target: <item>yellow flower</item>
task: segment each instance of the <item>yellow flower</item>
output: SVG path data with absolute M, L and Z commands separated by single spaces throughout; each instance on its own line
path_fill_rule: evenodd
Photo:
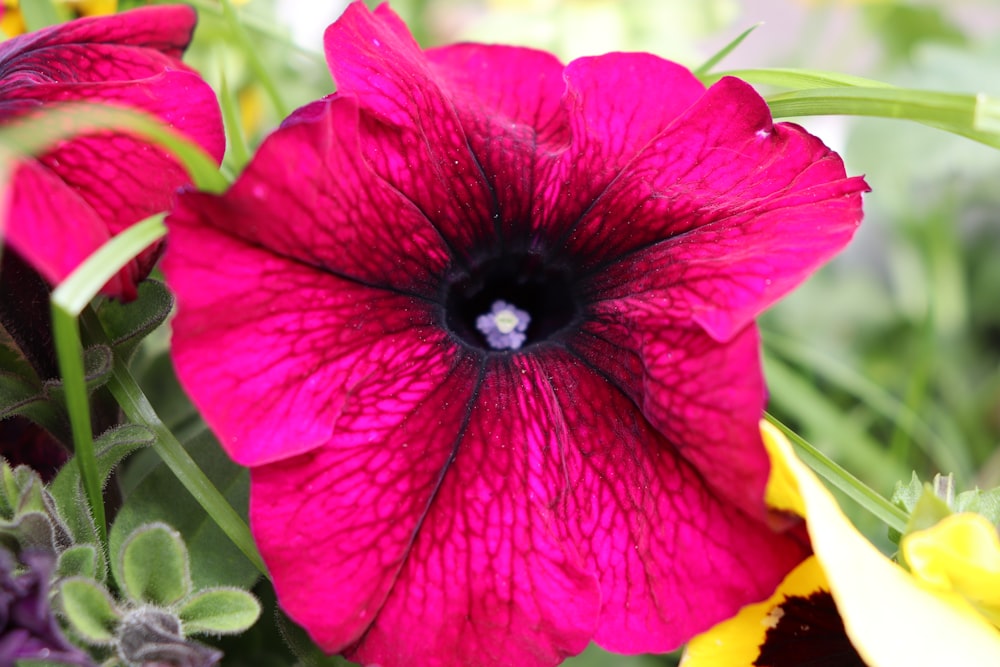
M 885 667 L 900 665 L 1000 665 L 1000 630 L 989 621 L 1000 620 L 1000 545 L 995 528 L 976 514 L 955 514 L 932 528 L 907 535 L 900 546 L 913 574 L 884 556 L 854 528 L 825 487 L 795 455 L 788 440 L 770 424 L 762 423 L 762 433 L 772 458 L 773 471 L 767 500 L 776 507 L 797 510 L 805 519 L 815 555 L 793 570 L 770 599 L 744 608 L 738 615 L 690 641 L 682 662 L 683 667 L 789 667 L 802 664 L 861 665 Z M 842 626 L 831 616 L 828 601 L 833 601 Z
M 115 13 L 117 6 L 117 0 L 58 0 L 58 3 L 68 9 L 71 17 L 76 18 L 86 16 L 108 15 Z M 0 7 L 0 29 L 8 38 L 26 32 L 26 26 L 20 10 L 20 0 L 2 0 Z M 34 2 L 38 0 L 28 0 Z
M 956 596 L 955 604 L 961 608 L 963 600 L 996 626 L 1000 626 L 1000 539 L 994 526 L 981 515 L 967 513 L 951 515 L 930 528 L 907 535 L 902 539 L 901 548 L 904 559 L 914 576 L 925 587 L 943 596 Z

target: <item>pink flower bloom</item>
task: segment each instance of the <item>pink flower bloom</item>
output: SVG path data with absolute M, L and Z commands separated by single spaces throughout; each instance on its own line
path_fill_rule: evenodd
M 197 18 L 193 9 L 185 6 L 159 6 L 140 9 L 112 16 L 81 19 L 17 37 L 0 44 L 0 122 L 8 122 L 33 110 L 61 102 L 82 101 L 124 106 L 152 113 L 196 141 L 219 161 L 226 146 L 218 106 L 211 88 L 179 59 L 189 42 Z M 105 241 L 131 224 L 172 206 L 176 189 L 191 180 L 177 162 L 162 151 L 129 136 L 106 132 L 66 141 L 36 160 L 27 161 L 16 170 L 10 190 L 5 241 L 52 284 L 60 281 Z M 159 254 L 159 246 L 149 249 L 119 273 L 103 290 L 107 295 L 134 298 L 136 283 L 147 275 Z
M 340 92 L 296 112 L 266 143 L 226 195 L 185 194 L 168 222 L 171 243 L 163 266 L 179 300 L 172 351 L 181 380 L 230 455 L 251 469 L 251 524 L 285 610 L 325 649 L 371 665 L 551 665 L 595 642 L 617 652 L 665 651 L 769 592 L 805 552 L 795 537 L 770 529 L 762 500 L 769 467 L 757 425 L 765 398 L 754 317 L 847 242 L 861 219 L 862 178 L 846 178 L 840 158 L 796 125 L 773 124 L 767 106 L 747 84 L 729 77 L 707 90 L 685 69 L 647 54 L 612 54 L 561 65 L 551 55 L 527 49 L 466 44 L 421 52 L 400 20 L 383 5 L 373 15 L 357 2 L 326 32 L 326 52 Z

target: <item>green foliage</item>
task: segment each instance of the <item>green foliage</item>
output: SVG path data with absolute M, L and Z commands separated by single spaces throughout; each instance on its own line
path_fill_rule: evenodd
M 243 589 L 223 588 L 215 588 L 202 591 L 192 596 L 179 607 L 179 616 L 186 631 L 193 634 L 236 634 L 242 632 L 255 623 L 260 614 L 260 604 Z
M 80 577 L 66 579 L 59 585 L 59 592 L 62 608 L 72 629 L 88 643 L 98 645 L 109 645 L 114 642 L 115 629 L 122 618 L 107 590 L 92 579 Z
M 119 566 L 114 569 L 120 584 L 129 598 L 139 603 L 165 607 L 173 605 L 190 593 L 191 587 L 187 550 L 180 535 L 163 523 L 147 523 L 135 529 L 123 543 L 118 556 Z
M 192 579 L 196 586 L 225 586 L 250 587 L 260 574 L 243 554 L 225 536 L 212 519 L 165 465 L 152 458 L 153 467 L 138 479 L 130 476 L 125 480 L 127 495 L 110 533 L 110 545 L 113 552 L 118 551 L 126 536 L 142 524 L 151 521 L 163 522 L 175 527 L 184 537 L 193 562 Z M 205 430 L 189 444 L 188 450 L 198 466 L 229 501 L 241 509 L 245 516 L 249 484 L 247 472 L 229 460 L 210 434 Z
M 98 316 L 116 354 L 127 360 L 131 360 L 133 354 L 144 339 L 164 322 L 169 315 L 173 306 L 173 296 L 162 282 L 150 279 L 142 282 L 138 288 L 139 295 L 137 299 L 127 304 L 109 300 L 101 304 L 97 311 Z
M 62 579 L 59 585 L 59 600 L 70 629 L 86 643 L 114 650 L 117 660 L 126 665 L 146 664 L 150 656 L 165 650 L 177 660 L 196 660 L 192 664 L 214 664 L 218 651 L 186 639 L 191 634 L 233 634 L 243 632 L 255 623 L 260 615 L 260 605 L 249 592 L 234 588 L 216 588 L 194 591 L 189 573 L 188 551 L 180 534 L 168 525 L 161 523 L 144 523 L 126 536 L 113 557 L 115 590 L 121 591 L 122 597 L 117 599 L 108 587 L 91 577 L 73 576 Z M 80 550 L 68 558 L 83 564 L 88 560 Z

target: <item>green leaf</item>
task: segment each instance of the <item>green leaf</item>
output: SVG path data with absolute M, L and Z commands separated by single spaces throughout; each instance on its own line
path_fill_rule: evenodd
M 68 440 L 70 436 L 67 417 L 65 411 L 59 403 L 50 399 L 40 386 L 22 377 L 0 371 L 0 420 L 18 416 L 25 418 L 45 429 L 58 440 Z
M 252 585 L 260 574 L 241 552 L 225 535 L 166 465 L 161 462 L 130 491 L 111 529 L 110 542 L 112 554 L 125 535 L 142 523 L 150 521 L 161 521 L 173 526 L 184 536 L 190 556 L 192 578 L 197 589 L 218 584 L 246 588 Z M 187 443 L 187 449 L 199 469 L 204 472 L 223 496 L 245 516 L 249 486 L 247 471 L 232 462 L 222 450 L 209 432 L 203 430 L 200 436 Z
M 891 502 L 898 506 L 909 514 L 916 505 L 918 501 L 923 494 L 925 489 L 925 485 L 919 478 L 916 472 L 912 472 L 910 482 L 906 484 L 900 481 L 896 482 L 895 488 L 891 498 Z
M 254 624 L 260 616 L 261 608 L 255 597 L 248 592 L 240 589 L 216 588 L 202 591 L 193 596 L 183 604 L 179 611 L 179 615 L 184 625 L 185 635 L 202 633 L 213 634 L 235 634 L 243 632 Z
M 99 539 L 95 524 L 84 494 L 80 477 L 79 467 L 72 461 L 63 467 L 49 486 L 60 515 L 66 522 L 69 532 L 77 543 L 97 543 Z M 109 430 L 100 436 L 95 442 L 96 469 L 100 486 L 104 486 L 111 472 L 124 458 L 137 449 L 144 447 L 151 446 L 155 439 L 152 433 L 142 425 L 126 424 Z M 98 578 L 102 580 L 107 576 L 102 566 Z
M 65 579 L 59 586 L 59 592 L 62 608 L 72 628 L 88 643 L 99 645 L 108 645 L 113 642 L 115 629 L 121 617 L 117 610 L 111 597 L 105 589 L 93 580 L 81 577 Z
M 926 529 L 934 526 L 941 520 L 953 513 L 946 501 L 937 496 L 930 484 L 925 484 L 923 492 L 912 509 L 903 535 L 920 530 Z
M 170 313 L 173 306 L 173 296 L 161 282 L 150 279 L 142 282 L 139 286 L 137 299 L 127 304 L 114 300 L 105 301 L 98 310 L 98 315 L 116 353 L 128 361 L 141 341 L 164 321 Z
M 120 577 L 117 581 L 130 599 L 139 602 L 145 602 L 164 607 L 177 603 L 191 592 L 191 583 L 187 550 L 180 534 L 164 523 L 149 523 L 135 529 L 124 542 L 118 557 Z
M 106 345 L 94 345 L 85 349 L 83 355 L 84 369 L 84 379 L 88 394 L 107 383 L 112 371 L 113 355 L 111 348 Z M 49 399 L 62 404 L 65 400 L 65 389 L 63 379 L 52 379 L 43 382 L 43 394 Z
M 33 511 L 17 515 L 12 521 L 0 523 L 0 542 L 10 550 L 16 553 L 26 549 L 37 549 L 53 554 L 58 553 L 56 532 L 51 521 L 47 515 L 41 512 Z
M 831 71 L 794 68 L 763 68 L 759 69 L 748 69 L 730 70 L 704 76 L 704 82 L 711 84 L 726 76 L 732 76 L 752 84 L 794 89 L 803 89 L 849 87 L 875 87 L 894 88 L 891 85 L 871 79 Z
M 99 558 L 103 560 L 94 546 L 90 544 L 79 544 L 64 550 L 59 556 L 56 573 L 59 578 L 82 577 L 89 579 L 96 579 L 100 570 L 104 565 L 98 566 Z
M 12 518 L 18 501 L 19 491 L 11 466 L 6 460 L 0 457 L 0 518 Z
M 958 495 L 954 504 L 955 512 L 972 512 L 982 515 L 995 525 L 1000 525 L 1000 487 L 989 490 L 981 490 L 977 489 L 964 492 Z

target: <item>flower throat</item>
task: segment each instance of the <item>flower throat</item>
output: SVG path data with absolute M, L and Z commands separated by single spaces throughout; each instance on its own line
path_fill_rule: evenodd
M 512 254 L 485 260 L 445 279 L 444 298 L 445 323 L 449 331 L 470 346 L 488 351 L 516 350 L 551 339 L 577 322 L 581 309 L 571 272 L 564 265 L 548 266 L 537 254 Z

